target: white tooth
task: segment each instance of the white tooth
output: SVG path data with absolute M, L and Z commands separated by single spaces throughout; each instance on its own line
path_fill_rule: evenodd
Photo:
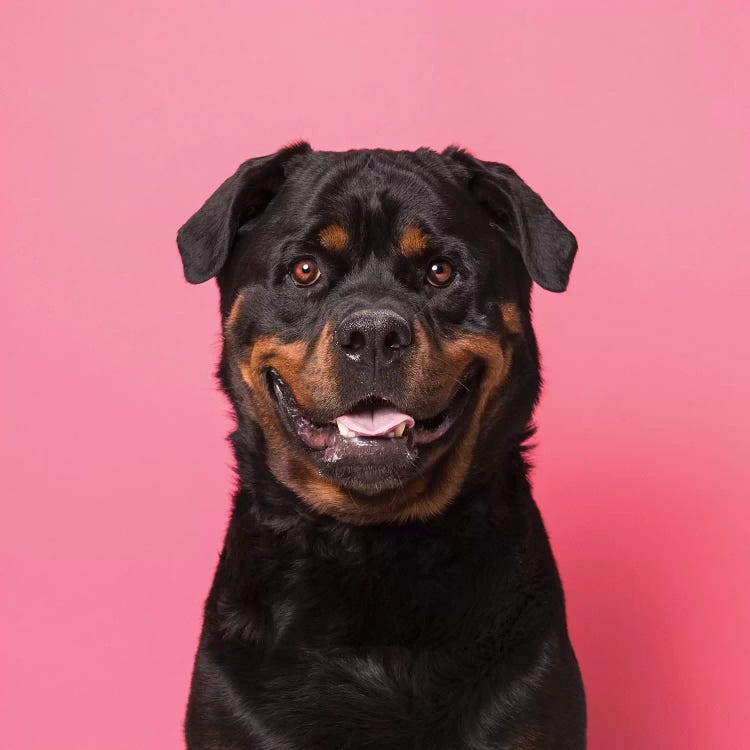
M 395 436 L 395 430 L 393 430 L 383 435 L 382 437 L 387 438 L 394 438 Z
M 344 437 L 353 437 L 354 433 L 350 430 L 341 422 L 337 420 L 336 424 L 340 433 Z
M 401 438 L 405 432 L 406 426 L 406 420 L 397 426 L 393 431 L 394 437 Z

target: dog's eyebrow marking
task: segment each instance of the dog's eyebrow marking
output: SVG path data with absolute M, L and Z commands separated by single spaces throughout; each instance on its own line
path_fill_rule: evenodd
M 343 226 L 337 223 L 332 223 L 322 229 L 319 233 L 319 240 L 322 246 L 327 250 L 334 252 L 340 252 L 345 250 L 348 244 L 349 238 L 347 233 Z
M 419 255 L 427 248 L 428 240 L 427 236 L 420 228 L 415 225 L 409 225 L 403 232 L 400 239 L 399 246 L 400 252 L 407 257 L 413 257 Z

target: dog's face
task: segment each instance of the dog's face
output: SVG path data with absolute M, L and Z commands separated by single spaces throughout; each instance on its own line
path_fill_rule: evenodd
M 197 284 L 217 275 L 221 294 L 224 340 L 221 379 L 237 410 L 239 427 L 259 435 L 258 447 L 275 476 L 315 510 L 352 523 L 396 522 L 436 515 L 452 501 L 480 459 L 491 462 L 492 451 L 480 450 L 481 442 L 501 428 L 508 438 L 523 434 L 539 391 L 538 362 L 528 313 L 531 279 L 556 292 L 565 288 L 576 247 L 574 238 L 510 168 L 477 160 L 461 150 L 402 152 L 377 151 L 314 152 L 304 143 L 243 164 L 181 229 L 177 239 L 188 280 Z

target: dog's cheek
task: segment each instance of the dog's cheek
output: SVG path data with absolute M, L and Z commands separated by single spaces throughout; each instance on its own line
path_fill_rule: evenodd
M 248 308 L 244 292 L 239 292 L 222 323 L 224 359 L 228 364 L 230 385 L 235 403 L 244 416 L 258 425 L 262 432 L 267 445 L 269 455 L 277 456 L 283 464 L 289 463 L 291 447 L 275 412 L 267 385 L 266 374 L 271 367 L 284 372 L 287 379 L 297 380 L 307 346 L 303 341 L 285 342 L 274 336 L 258 336 L 248 343 L 247 339 L 251 325 L 247 318 Z
M 334 398 L 330 388 L 335 381 L 330 353 L 330 331 L 326 326 L 309 355 L 307 342 L 298 341 L 286 343 L 275 337 L 262 337 L 253 342 L 248 353 L 239 361 L 238 368 L 252 403 L 252 417 L 262 431 L 267 444 L 266 457 L 269 468 L 279 481 L 293 491 L 309 506 L 320 513 L 337 516 L 345 513 L 348 497 L 338 486 L 323 478 L 301 448 L 295 445 L 279 422 L 265 379 L 268 368 L 274 368 L 289 387 L 302 409 L 309 410 L 313 393 L 318 398 Z
M 340 382 L 333 350 L 333 329 L 331 323 L 326 323 L 314 343 L 297 370 L 290 374 L 291 380 L 287 379 L 283 370 L 278 370 L 281 376 L 289 386 L 299 405 L 308 413 L 335 411 L 336 407 L 339 402 Z
M 470 362 L 450 361 L 444 357 L 436 341 L 430 338 L 418 320 L 414 325 L 414 343 L 413 352 L 404 369 L 404 380 L 405 402 L 410 404 L 415 414 L 431 414 L 442 410 L 454 391 L 456 382 L 464 373 Z
M 458 336 L 442 342 L 422 356 L 421 365 L 425 374 L 421 384 L 424 389 L 436 386 L 442 397 L 447 399 L 454 388 L 456 380 L 464 374 L 473 361 L 481 361 L 484 370 L 475 405 L 469 420 L 457 442 L 434 459 L 432 467 L 425 475 L 414 482 L 410 492 L 411 502 L 399 509 L 398 520 L 407 521 L 435 516 L 442 512 L 459 493 L 471 466 L 477 442 L 483 427 L 497 418 L 504 405 L 504 385 L 510 371 L 513 349 L 512 338 L 503 335 L 470 333 Z
M 415 410 L 430 413 L 441 410 L 456 393 L 457 385 L 475 363 L 479 363 L 483 370 L 480 393 L 474 414 L 480 416 L 485 406 L 494 401 L 499 387 L 508 375 L 512 358 L 515 335 L 511 335 L 505 330 L 499 333 L 462 333 L 446 339 L 430 340 L 421 325 L 417 324 L 415 328 L 415 355 L 409 364 L 406 373 L 409 403 L 416 404 Z
M 467 433 L 476 432 L 489 415 L 487 410 L 498 405 L 501 394 L 501 387 L 509 374 L 512 357 L 512 346 L 504 337 L 493 334 L 466 334 L 446 343 L 443 348 L 443 357 L 450 362 L 457 362 L 465 369 L 471 362 L 480 361 L 483 369 L 476 406 L 471 417 L 470 427 Z

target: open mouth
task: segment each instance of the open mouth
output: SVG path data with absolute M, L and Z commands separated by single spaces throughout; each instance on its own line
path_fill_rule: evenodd
M 440 413 L 425 419 L 417 419 L 385 399 L 374 397 L 365 399 L 349 407 L 346 412 L 325 424 L 316 423 L 299 406 L 289 388 L 277 372 L 271 368 L 267 374 L 269 387 L 279 415 L 287 430 L 326 463 L 337 463 L 343 460 L 360 466 L 378 464 L 414 464 L 419 449 L 442 442 L 457 424 L 474 391 L 478 376 L 477 368 L 472 368 L 470 372 L 458 382 L 447 407 Z

